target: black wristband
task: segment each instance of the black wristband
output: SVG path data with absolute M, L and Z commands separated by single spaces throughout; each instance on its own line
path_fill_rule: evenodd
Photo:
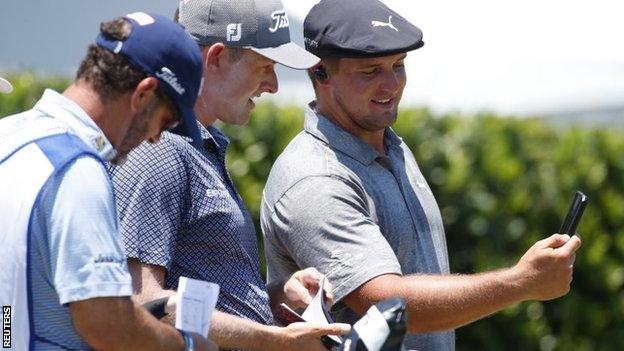
M 150 301 L 142 305 L 156 318 L 159 319 L 163 317 L 168 315 L 168 314 L 165 309 L 168 301 L 169 297 L 165 297 Z

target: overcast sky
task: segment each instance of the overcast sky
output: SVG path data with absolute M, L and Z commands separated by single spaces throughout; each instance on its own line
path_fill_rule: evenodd
M 622 18 L 624 6 L 621 1 L 532 0 L 514 1 L 488 0 L 384 0 L 386 4 L 421 28 L 424 33 L 425 47 L 410 54 L 407 60 L 408 80 L 403 105 L 428 106 L 439 112 L 457 111 L 474 112 L 482 110 L 519 114 L 563 111 L 624 105 L 624 22 Z M 125 13 L 143 10 L 171 16 L 177 4 L 176 0 L 0 0 L 0 71 L 34 69 L 46 73 L 72 74 L 83 55 L 88 44 L 93 41 L 100 22 Z M 312 98 L 312 91 L 303 73 L 279 69 L 281 88 L 275 99 L 303 103 Z M 301 21 L 315 0 L 283 0 L 291 20 L 291 34 L 302 45 Z

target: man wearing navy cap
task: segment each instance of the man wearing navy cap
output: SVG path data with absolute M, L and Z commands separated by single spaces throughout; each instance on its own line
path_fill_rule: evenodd
M 301 267 L 315 267 L 333 283 L 336 303 L 333 310 L 338 321 L 352 322 L 377 302 L 390 297 L 402 297 L 408 302 L 409 332 L 403 344 L 409 349 L 428 350 L 455 350 L 453 329 L 489 315 L 518 302 L 529 299 L 548 300 L 564 295 L 569 290 L 575 250 L 580 246 L 580 239 L 556 234 L 535 244 L 514 267 L 473 275 L 450 275 L 443 223 L 436 201 L 411 152 L 390 127 L 397 117 L 398 106 L 406 81 L 404 62 L 407 52 L 423 46 L 421 31 L 377 0 L 324 0 L 311 9 L 304 23 L 305 48 L 322 58 L 320 64 L 309 71 L 317 98 L 307 109 L 304 130 L 287 147 L 274 165 L 265 188 L 261 212 L 261 223 L 265 238 L 269 282 L 282 279 Z
M 291 41 L 287 14 L 280 0 L 187 0 L 179 2 L 178 20 L 201 47 L 205 82 L 195 108 L 203 143 L 201 147 L 194 147 L 184 138 L 173 133 L 164 133 L 161 142 L 156 145 L 143 144 L 130 154 L 125 164 L 112 170 L 120 215 L 120 228 L 137 298 L 141 301 L 150 301 L 175 294 L 180 276 L 216 282 L 220 285 L 220 293 L 209 335 L 221 348 L 277 350 L 323 350 L 320 335 L 348 332 L 348 325 L 315 326 L 301 323 L 282 328 L 271 325 L 273 320 L 270 306 L 285 302 L 294 307 L 304 307 L 309 301 L 323 275 L 312 268 L 296 272 L 267 288 L 261 276 L 257 237 L 253 222 L 226 169 L 225 156 L 229 140 L 213 124 L 218 120 L 231 125 L 245 124 L 254 106 L 254 99 L 262 94 L 277 92 L 278 84 L 274 68 L 276 62 L 297 69 L 306 69 L 318 63 L 319 59 Z M 175 317 L 171 314 L 165 318 L 171 324 Z
M 0 254 L 4 261 L 0 269 L 0 297 L 4 317 L 10 319 L 10 335 L 4 334 L 3 347 L 18 350 L 80 350 L 89 349 L 140 350 L 213 350 L 215 345 L 199 335 L 179 331 L 158 321 L 132 299 L 132 284 L 117 232 L 118 224 L 112 186 L 104 165 L 105 161 L 121 163 L 128 152 L 144 140 L 157 142 L 162 131 L 176 127 L 195 141 L 199 137 L 193 108 L 200 86 L 202 69 L 199 49 L 181 26 L 164 17 L 134 12 L 120 19 L 103 23 L 95 44 L 90 46 L 73 83 L 61 94 L 48 89 L 32 110 L 0 119 L 0 212 Z

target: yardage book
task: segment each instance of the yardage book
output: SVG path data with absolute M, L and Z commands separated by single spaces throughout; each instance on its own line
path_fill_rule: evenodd
M 296 322 L 308 322 L 318 324 L 326 325 L 334 322 L 329 312 L 329 309 L 326 303 L 326 295 L 324 289 L 325 278 L 323 279 L 319 287 L 319 290 L 303 313 L 300 315 L 282 302 L 278 307 L 275 314 L 275 318 L 281 325 L 287 325 Z M 337 336 L 329 335 L 322 338 L 325 343 L 334 346 L 342 344 L 342 338 Z

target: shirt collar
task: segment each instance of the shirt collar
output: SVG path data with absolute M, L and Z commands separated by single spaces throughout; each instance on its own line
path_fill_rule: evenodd
M 222 149 L 226 149 L 229 144 L 229 139 L 217 128 L 211 125 L 206 128 L 205 126 L 198 121 L 196 121 L 203 143 L 204 147 L 216 150 Z M 179 136 L 189 143 L 193 142 L 191 138 L 187 136 L 174 133 L 172 133 Z
M 331 147 L 340 151 L 363 164 L 369 165 L 379 157 L 382 157 L 374 148 L 357 137 L 343 129 L 316 111 L 315 107 L 316 103 L 313 101 L 306 107 L 304 128 L 306 132 L 323 141 Z M 401 142 L 401 138 L 389 127 L 385 129 L 384 144 L 388 147 L 400 146 Z
M 229 144 L 229 139 L 217 128 L 212 125 L 208 126 L 207 128 L 202 125 L 198 120 L 197 122 L 198 126 L 202 140 L 204 141 L 204 146 L 207 143 L 211 144 L 221 149 L 225 149 Z M 189 143 L 192 140 L 189 138 Z
M 74 102 L 53 90 L 47 88 L 42 97 L 33 108 L 57 119 L 68 125 L 71 130 L 85 143 L 96 151 L 100 157 L 106 160 L 110 160 L 116 155 L 116 151 L 103 132 L 86 112 Z

